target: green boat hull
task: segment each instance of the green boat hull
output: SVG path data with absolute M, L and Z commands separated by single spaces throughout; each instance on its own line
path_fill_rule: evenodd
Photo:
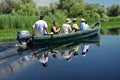
M 87 43 L 87 45 L 90 44 L 94 44 L 98 46 L 100 46 L 100 35 L 98 34 L 99 35 L 94 35 L 80 40 L 79 41 L 71 42 L 64 44 L 52 45 L 48 47 L 42 47 L 36 50 L 37 54 L 41 53 L 43 51 L 49 51 L 54 50 L 61 51 L 65 51 L 73 48 L 77 46 L 80 46 L 82 44 L 86 45 Z

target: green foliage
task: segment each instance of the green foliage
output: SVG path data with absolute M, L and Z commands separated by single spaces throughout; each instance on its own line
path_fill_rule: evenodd
M 7 15 L 0 15 L 0 29 L 14 29 L 23 28 L 27 28 L 31 27 L 34 23 L 34 22 L 40 18 L 36 17 L 40 15 L 45 15 L 46 17 L 46 21 L 47 21 L 49 26 L 51 26 L 52 21 L 55 20 L 58 22 L 58 26 L 61 27 L 61 26 L 65 21 L 66 18 L 84 18 L 88 20 L 88 22 L 92 22 L 98 20 L 100 20 L 102 22 L 108 22 L 110 20 L 107 14 L 109 14 L 109 16 L 115 16 L 120 15 L 120 6 L 118 5 L 112 5 L 112 6 L 107 8 L 107 9 L 102 6 L 101 6 L 98 4 L 90 4 L 84 3 L 84 0 L 60 0 L 60 3 L 56 4 L 52 4 L 48 7 L 49 6 L 44 6 L 36 7 L 32 0 L 2 0 L 5 2 L 1 3 L 0 2 L 1 7 L 0 8 L 0 14 L 9 14 Z M 109 12 L 106 11 L 108 10 Z
M 53 15 L 52 13 L 47 14 L 49 15 L 45 17 L 47 18 L 45 18 L 48 23 L 49 28 L 49 30 L 52 25 L 53 21 L 57 21 L 58 24 L 56 25 L 60 28 L 61 28 L 63 23 L 65 23 L 66 17 L 64 13 L 65 12 L 63 12 L 60 10 L 56 11 Z
M 18 30 L 14 30 L 10 29 L 12 30 L 8 29 L 10 30 L 0 30 L 0 41 L 4 41 L 3 40 L 5 41 L 7 39 L 16 39 L 17 31 L 20 31 Z
M 0 14 L 3 14 L 1 13 L 6 14 L 11 13 L 13 6 L 14 8 L 14 2 L 13 4 L 12 0 L 2 0 L 2 3 L 0 3 Z
M 39 14 L 36 9 L 36 7 L 32 0 L 19 0 L 19 1 L 14 3 L 15 5 L 15 7 L 13 9 L 11 14 L 14 15 L 19 15 L 17 14 L 21 15 L 25 15 L 23 16 L 28 15 L 29 16 Z
M 88 4 L 83 2 L 85 1 L 81 0 L 60 0 L 60 4 L 58 4 L 58 9 L 62 10 L 67 16 L 68 17 L 72 17 L 70 18 L 77 17 L 92 18 L 103 21 L 108 21 L 109 19 L 108 18 L 106 9 L 102 6 L 101 6 L 98 4 Z
M 17 14 L 22 15 L 26 16 L 25 15 L 31 16 L 29 15 L 37 15 L 40 13 L 36 10 L 38 9 L 36 7 L 32 0 L 16 0 L 18 1 L 14 0 L 5 0 L 1 3 L 0 4 L 1 8 L 0 6 L 0 14 L 6 14 L 19 15 Z
M 0 15 L 0 29 L 18 29 L 22 28 L 22 29 L 31 27 L 36 20 L 38 20 L 37 16 L 26 16 L 14 15 L 16 16 L 8 15 Z
M 111 16 L 120 16 L 120 5 L 117 5 L 113 4 L 113 5 L 107 8 L 108 12 L 108 15 Z
M 108 21 L 109 19 L 107 15 L 107 13 L 106 9 L 102 6 L 101 6 L 98 4 L 86 4 L 86 7 L 85 8 L 87 13 L 86 17 L 90 18 L 94 18 L 98 20 L 104 21 Z
M 78 3 L 77 1 L 74 6 L 73 4 L 72 8 L 71 6 L 70 8 L 70 12 L 68 13 L 68 17 L 83 17 L 85 14 L 85 6 L 84 8 L 85 5 L 81 2 Z
M 83 0 L 60 0 L 60 3 L 58 5 L 58 9 L 63 11 L 67 16 L 68 17 L 72 17 L 70 18 L 75 17 L 76 17 L 80 16 L 84 14 L 84 5 Z

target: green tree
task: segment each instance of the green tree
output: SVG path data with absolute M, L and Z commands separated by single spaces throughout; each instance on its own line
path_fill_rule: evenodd
M 74 5 L 75 5 L 75 0 L 60 0 L 60 3 L 58 5 L 58 9 L 65 10 L 68 12 L 70 12 L 70 8 Z
M 0 7 L 1 5 L 0 10 L 0 14 L 6 14 L 19 15 L 17 14 L 22 15 L 38 15 L 39 13 L 37 10 L 37 9 L 33 1 L 34 0 L 3 0 L 1 4 L 0 2 Z
M 113 4 L 113 5 L 107 8 L 108 12 L 108 16 L 120 16 L 120 5 L 117 5 Z
M 92 18 L 104 21 L 108 21 L 107 11 L 104 7 L 99 5 L 100 4 L 86 4 L 85 9 L 86 13 L 88 18 Z
M 58 9 L 62 10 L 67 16 L 68 17 L 76 17 L 80 16 L 84 14 L 84 5 L 83 0 L 60 0 L 60 3 L 58 5 Z
M 14 6 L 14 4 L 12 0 L 2 0 L 2 2 L 0 4 L 0 14 L 6 14 L 11 13 L 12 10 Z
M 70 8 L 70 12 L 68 14 L 69 17 L 83 17 L 85 14 L 85 5 L 81 2 L 77 2 L 71 7 Z
M 13 8 L 12 13 L 14 15 L 18 14 L 21 15 L 34 15 L 39 14 L 35 5 L 32 0 L 19 0 L 19 1 L 15 3 L 15 7 Z

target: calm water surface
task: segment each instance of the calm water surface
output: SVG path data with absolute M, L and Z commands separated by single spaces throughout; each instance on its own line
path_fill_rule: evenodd
M 76 56 L 73 55 L 73 53 L 71 53 L 71 61 L 68 61 L 60 55 L 60 53 L 57 54 L 57 58 L 54 58 L 51 54 L 49 51 L 48 65 L 47 67 L 43 67 L 41 63 L 33 56 L 31 51 L 27 51 L 21 52 L 20 51 L 19 56 L 17 52 L 16 52 L 16 48 L 13 47 L 9 49 L 6 50 L 9 52 L 5 52 L 3 48 L 2 50 L 0 47 L 1 52 L 0 54 L 0 58 L 2 58 L 4 52 L 8 55 L 7 53 L 11 54 L 15 55 L 14 56 L 4 59 L 1 60 L 0 65 L 0 80 L 41 80 L 81 80 L 120 80 L 120 63 L 119 65 L 120 57 L 120 35 L 101 35 L 100 38 L 100 42 L 96 42 L 96 43 L 91 42 L 89 45 L 89 49 L 85 56 L 82 56 L 81 53 L 82 53 L 81 46 L 82 44 L 77 45 L 79 44 L 72 45 L 75 47 L 70 47 L 65 50 L 66 47 L 59 47 L 58 49 L 62 51 L 62 50 L 66 51 L 77 47 L 78 55 Z M 11 52 L 8 51 L 10 50 Z M 57 50 L 57 48 L 55 49 Z M 16 54 L 17 53 L 17 56 Z

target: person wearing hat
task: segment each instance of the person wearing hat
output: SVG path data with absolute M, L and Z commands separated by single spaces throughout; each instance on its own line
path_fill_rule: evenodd
M 79 28 L 77 24 L 77 19 L 73 19 L 73 23 L 71 27 L 72 27 L 72 31 L 75 32 L 76 32 L 80 29 Z
M 44 16 L 40 16 L 40 20 L 36 21 L 33 26 L 32 29 L 32 35 L 35 35 L 35 30 L 36 32 L 37 37 L 38 36 L 47 35 L 48 33 L 48 27 L 47 23 L 44 19 Z
M 88 30 L 89 28 L 88 23 L 87 25 L 84 18 L 81 19 L 80 31 Z
M 71 26 L 70 25 L 71 21 L 68 17 L 68 20 L 67 18 L 65 24 L 63 24 L 60 32 L 60 33 L 64 34 L 62 33 L 67 34 L 71 32 L 72 32 Z

